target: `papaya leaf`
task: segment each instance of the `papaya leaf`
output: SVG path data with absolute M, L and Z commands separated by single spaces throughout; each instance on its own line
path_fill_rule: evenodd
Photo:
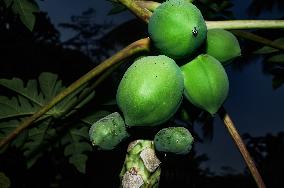
M 28 81 L 26 87 L 24 87 L 24 84 L 22 80 L 18 78 L 13 78 L 12 80 L 2 79 L 0 80 L 0 84 L 5 87 L 19 94 L 24 97 L 28 100 L 34 105 L 32 106 L 43 106 L 43 98 L 42 94 L 39 94 L 36 92 L 35 91 L 37 87 L 37 83 L 36 80 L 32 80 Z
M 0 187 L 3 188 L 9 188 L 11 185 L 11 180 L 4 174 L 6 173 L 0 172 Z
M 112 8 L 108 13 L 108 15 L 111 15 L 120 13 L 126 10 L 127 10 L 125 6 L 119 3 L 113 2 L 112 0 L 111 5 L 112 3 Z
M 48 118 L 38 123 L 41 125 L 38 125 L 32 128 L 28 131 L 28 138 L 26 142 L 21 149 L 23 153 L 27 160 L 27 166 L 28 168 L 32 167 L 35 162 L 43 155 L 43 152 L 40 152 L 40 150 L 46 150 L 46 147 L 48 147 L 47 143 L 53 138 L 56 133 L 55 129 L 54 128 L 50 128 L 50 125 L 52 118 Z
M 72 101 L 76 103 L 76 104 L 70 103 L 69 102 L 67 107 L 66 105 L 66 108 L 70 108 L 70 107 L 72 108 L 70 112 L 65 115 L 67 117 L 76 112 L 85 105 L 93 99 L 95 95 L 95 91 L 90 91 L 89 88 L 85 88 L 79 95 L 78 98 L 83 98 L 82 100 L 77 103 L 75 102 L 77 101 Z
M 4 2 L 6 5 L 6 7 L 10 7 L 11 3 L 12 5 L 13 0 L 4 0 Z
M 108 111 L 104 111 L 102 110 L 100 111 L 96 111 L 96 112 L 89 115 L 81 119 L 82 122 L 88 125 L 89 125 L 89 127 L 97 121 L 106 116 L 112 113 Z
M 77 154 L 79 155 L 74 155 L 70 157 L 69 162 L 75 166 L 79 172 L 84 173 L 85 173 L 86 169 L 86 162 L 88 158 L 87 156 L 82 154 Z M 86 146 L 88 145 L 83 145 Z
M 35 1 L 25 0 L 14 0 L 12 5 L 12 9 L 14 13 L 19 15 L 20 19 L 25 26 L 31 31 L 33 30 L 35 24 L 36 18 L 34 14 L 34 13 L 39 12 L 39 8 Z
M 265 46 L 253 52 L 256 54 L 268 54 L 276 52 L 280 51 L 279 50 L 268 46 Z M 273 41 L 274 43 L 280 45 L 284 45 L 284 37 L 280 38 L 279 38 Z
M 38 110 L 38 107 L 36 106 L 32 106 L 27 99 L 21 96 L 9 98 L 5 96 L 0 96 L 0 120 L 8 118 L 16 118 L 31 115 L 37 110 Z
M 66 146 L 64 150 L 64 155 L 68 157 L 69 157 L 69 163 L 74 165 L 79 172 L 84 173 L 85 173 L 86 167 L 86 162 L 88 158 L 86 152 L 89 152 L 93 150 L 89 141 L 88 130 L 89 132 L 89 127 L 84 125 L 79 128 L 74 127 L 68 130 L 67 134 L 62 139 L 62 144 Z
M 38 81 L 34 80 L 29 80 L 25 86 L 23 81 L 18 78 L 14 78 L 10 80 L 6 79 L 0 79 L 0 85 L 1 85 L 15 92 L 19 96 L 9 99 L 4 96 L 0 96 L 0 120 L 7 118 L 15 118 L 30 115 L 37 111 L 45 105 L 61 91 L 65 88 L 60 80 L 58 80 L 58 76 L 52 73 L 44 72 L 39 77 Z M 77 100 L 76 94 L 81 90 L 79 89 L 67 97 L 46 113 L 46 116 L 60 117 L 60 114 L 64 113 L 67 108 L 68 104 L 73 102 Z
M 275 90 L 282 86 L 284 82 L 284 77 L 279 77 L 275 76 L 274 78 L 273 76 L 272 85 L 273 89 L 275 89 Z
M 92 100 L 95 95 L 95 91 L 90 92 L 81 102 L 80 100 L 80 103 L 74 108 L 77 109 L 81 108 L 91 100 Z M 85 91 L 84 89 L 80 95 L 84 95 L 87 91 L 88 93 L 88 89 L 85 89 Z
M 33 114 L 45 105 L 51 100 L 60 92 L 65 88 L 62 84 L 62 80 L 58 80 L 58 76 L 51 73 L 45 72 L 39 75 L 38 80 L 30 80 L 25 84 L 20 78 L 6 79 L 0 79 L 0 85 L 14 92 L 16 95 L 10 98 L 4 96 L 0 96 L 0 140 L 5 137 L 18 126 L 21 120 L 25 117 Z M 83 86 L 64 99 L 47 112 L 41 119 L 35 122 L 35 126 L 26 130 L 18 136 L 12 143 L 15 147 L 20 149 L 26 158 L 27 166 L 29 169 L 47 150 L 50 150 L 49 142 L 56 136 L 56 129 L 49 126 L 54 123 L 55 118 L 64 118 L 68 115 L 64 115 L 67 110 L 75 111 L 82 107 L 94 97 L 95 92 Z M 75 166 L 80 172 L 84 173 L 86 168 L 87 152 L 92 150 L 88 134 L 89 128 L 94 121 L 109 114 L 109 112 L 99 111 L 91 114 L 85 118 L 85 123 L 80 122 L 79 128 L 73 128 L 69 129 L 67 135 L 60 139 L 60 143 L 65 143 L 65 155 L 69 157 L 69 162 Z M 74 105 L 74 109 L 70 109 L 70 105 Z M 80 102 L 77 98 L 81 98 Z
M 18 120 L 8 120 L 10 121 L 0 122 L 0 140 L 1 140 L 7 136 L 10 132 L 16 128 L 19 122 Z M 12 143 L 12 145 L 18 148 L 22 146 L 28 137 L 28 131 L 25 130 L 19 135 L 17 137 Z
M 85 173 L 86 167 L 86 162 L 88 158 L 86 152 L 89 152 L 93 150 L 91 144 L 89 140 L 89 130 L 92 124 L 102 118 L 110 114 L 110 112 L 106 111 L 96 111 L 81 119 L 81 123 L 78 124 L 77 127 L 74 127 L 68 130 L 67 134 L 62 138 L 61 143 L 66 146 L 64 150 L 64 155 L 69 157 L 69 163 L 75 166 L 78 171 L 82 173 Z
M 270 62 L 284 65 L 284 54 L 280 54 L 272 56 L 267 59 L 267 62 Z

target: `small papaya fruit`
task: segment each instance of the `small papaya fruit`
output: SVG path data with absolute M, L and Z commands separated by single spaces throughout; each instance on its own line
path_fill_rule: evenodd
M 214 57 L 222 63 L 226 62 L 235 58 L 241 55 L 241 51 L 239 43 L 236 37 L 230 32 L 223 29 L 209 29 L 207 33 L 206 46 L 206 53 Z
M 169 128 L 164 128 L 159 131 L 155 136 L 154 141 L 154 145 L 157 151 L 168 152 L 179 154 L 185 154 L 189 153 L 192 147 L 192 144 L 194 139 L 191 134 L 186 128 L 182 127 L 167 127 Z
M 149 20 L 148 28 L 148 32 L 153 43 L 156 48 L 163 54 L 169 57 L 176 59 L 180 59 L 189 56 L 204 42 L 206 38 L 207 28 L 203 17 L 201 13 L 197 7 L 191 3 L 187 1 L 183 0 L 170 0 L 163 3 L 157 8 L 155 10 Z
M 131 126 L 151 126 L 158 125 L 168 120 L 176 111 L 181 103 L 184 86 L 183 80 L 183 76 L 181 71 L 173 59 L 163 55 L 157 56 L 148 56 L 137 60 L 127 69 L 118 87 L 116 98 L 119 107 L 123 113 L 126 125 Z
M 228 94 L 229 88 L 229 83 L 227 75 L 222 65 L 218 60 L 211 56 L 206 54 L 201 54 L 195 58 L 195 59 L 181 67 L 182 72 L 184 76 L 185 92 L 186 97 L 191 103 L 200 108 L 207 111 L 212 115 L 216 113 L 221 106 L 225 100 Z
M 94 146 L 98 146 L 101 149 L 105 150 L 109 150 L 113 149 L 123 140 L 129 136 L 129 134 L 127 133 L 124 121 L 118 112 L 114 112 L 94 123 L 91 127 L 89 131 L 89 136 L 91 141 Z

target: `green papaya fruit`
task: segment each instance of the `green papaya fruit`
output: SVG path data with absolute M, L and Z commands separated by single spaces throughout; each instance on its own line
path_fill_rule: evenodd
M 154 46 L 163 54 L 169 57 L 176 59 L 184 58 L 191 55 L 206 39 L 207 28 L 203 17 L 201 13 L 198 8 L 191 3 L 183 0 L 170 0 L 163 3 L 157 8 L 155 10 L 150 18 L 148 26 L 148 30 L 150 38 L 153 42 Z
M 194 139 L 191 134 L 186 128 L 182 127 L 168 127 L 170 128 L 165 128 L 160 130 L 155 136 L 154 141 L 154 143 L 156 150 L 164 152 L 169 152 L 179 154 L 185 154 L 189 153 L 192 147 L 192 144 Z
M 127 133 L 124 121 L 120 115 L 119 113 L 115 112 L 105 117 L 94 123 L 91 127 L 89 131 L 89 136 L 91 141 L 94 146 L 98 146 L 101 149 L 105 150 L 109 150 L 113 149 L 123 140 L 129 136 L 129 134 Z
M 229 88 L 229 83 L 227 75 L 222 65 L 218 60 L 211 56 L 206 54 L 200 55 L 190 62 L 182 66 L 181 69 L 184 76 L 185 92 L 186 97 L 191 103 L 200 108 L 207 111 L 212 115 L 216 113 L 221 106 L 225 100 L 228 94 Z
M 226 62 L 235 58 L 241 55 L 241 51 L 239 43 L 237 39 L 231 32 L 221 29 L 209 29 L 207 33 L 206 46 L 206 53 L 214 57 L 222 63 Z
M 181 103 L 184 86 L 183 80 L 183 76 L 180 69 L 172 59 L 163 55 L 151 56 L 144 57 L 134 62 L 125 73 L 119 85 L 116 96 L 117 104 L 123 113 L 125 120 L 127 126 L 151 126 L 158 125 L 168 120 L 176 111 Z

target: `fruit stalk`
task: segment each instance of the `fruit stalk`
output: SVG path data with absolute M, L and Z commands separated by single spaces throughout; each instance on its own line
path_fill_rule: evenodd
M 136 4 L 142 8 L 148 9 L 149 11 L 153 12 L 161 3 L 153 1 L 143 0 L 139 0 L 135 1 Z M 195 0 L 186 0 L 189 2 L 193 2 Z
M 0 144 L 0 148 L 4 147 L 6 145 L 11 142 L 14 138 L 24 130 L 29 127 L 32 123 L 38 119 L 58 103 L 66 97 L 72 93 L 81 86 L 100 74 L 122 60 L 135 54 L 139 52 L 146 51 L 150 50 L 150 42 L 149 38 L 145 38 L 134 42 L 123 49 L 97 66 L 87 73 L 61 92 L 42 108 L 31 116 L 21 122 L 21 124 L 8 135 L 8 136 L 1 140 Z
M 149 20 L 149 17 L 150 19 L 152 13 L 147 9 L 140 6 L 133 0 L 117 0 L 124 5 L 130 10 L 138 17 L 142 20 L 146 22 L 147 24 Z
M 237 146 L 247 165 L 254 179 L 257 184 L 258 188 L 266 188 L 266 187 L 259 172 L 258 171 L 255 164 L 246 147 L 242 139 L 234 125 L 234 124 L 231 119 L 227 112 L 225 111 L 224 107 L 221 107 L 220 111 L 219 109 L 219 115 L 222 120 L 223 120 L 225 125 L 227 129 L 234 141 Z
M 224 21 L 206 21 L 207 28 L 210 29 L 232 29 L 230 30 L 237 29 L 273 29 L 284 28 L 284 20 L 228 20 Z
M 245 39 L 249 40 L 266 45 L 267 46 L 274 47 L 272 48 L 278 49 L 284 51 L 284 45 L 278 44 L 273 41 L 270 40 L 265 38 L 249 32 L 238 30 L 232 30 L 231 32 L 237 36 Z
M 135 1 L 136 4 L 142 8 L 148 9 L 149 11 L 153 12 L 160 4 L 160 3 L 152 1 L 148 1 L 138 0 L 140 1 Z
M 271 29 L 284 28 L 284 20 L 227 20 L 225 21 L 206 21 L 207 29 L 267 29 Z M 156 3 L 152 5 L 149 2 L 147 6 L 145 4 L 137 3 L 133 0 L 117 0 L 123 4 L 141 19 L 147 23 L 148 23 L 150 16 L 151 18 L 152 12 L 149 11 L 153 11 L 154 7 L 158 7 L 159 3 Z M 151 7 L 148 11 L 147 7 Z
M 153 141 L 145 140 L 137 140 L 130 143 L 128 147 L 126 157 L 120 174 L 121 184 L 121 188 L 153 188 L 158 187 L 160 178 L 161 170 L 160 165 L 160 161 L 155 154 L 155 151 Z

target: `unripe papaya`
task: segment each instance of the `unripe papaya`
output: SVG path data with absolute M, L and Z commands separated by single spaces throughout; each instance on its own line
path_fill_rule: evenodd
M 163 55 L 151 56 L 144 57 L 134 62 L 126 71 L 118 87 L 116 98 L 119 107 L 123 113 L 125 120 L 127 126 L 151 126 L 158 125 L 168 120 L 176 111 L 181 103 L 184 86 L 183 80 L 183 76 L 180 69 L 172 59 Z
M 115 112 L 105 117 L 94 123 L 91 127 L 89 131 L 89 136 L 91 141 L 94 146 L 98 146 L 101 149 L 106 150 L 110 150 L 115 148 L 121 141 L 129 136 L 129 134 L 127 133 L 124 121 L 120 115 L 119 113 Z
M 193 140 L 194 140 L 191 134 L 186 128 L 182 127 L 168 127 L 170 128 L 165 128 L 160 130 L 155 136 L 154 141 L 154 145 L 157 151 L 168 152 L 179 154 L 185 154 L 189 153 L 192 147 Z
M 204 42 L 206 38 L 207 28 L 204 20 L 201 13 L 198 8 L 189 2 L 182 0 L 170 0 L 163 3 L 157 8 L 155 10 L 150 18 L 148 26 L 148 30 L 150 37 L 153 42 L 154 46 L 163 54 L 167 56 L 172 58 L 177 59 L 183 58 L 189 56 Z
M 241 51 L 239 43 L 237 39 L 231 32 L 221 29 L 211 29 L 207 31 L 206 48 L 206 53 L 214 57 L 222 63 L 226 62 L 235 58 L 241 55 Z
M 186 98 L 193 104 L 198 107 L 209 112 L 212 115 L 216 113 L 221 106 L 225 100 L 228 94 L 229 88 L 229 83 L 227 75 L 222 65 L 218 60 L 211 56 L 206 54 L 200 55 L 190 62 L 182 66 L 181 69 L 184 75 L 185 93 Z

